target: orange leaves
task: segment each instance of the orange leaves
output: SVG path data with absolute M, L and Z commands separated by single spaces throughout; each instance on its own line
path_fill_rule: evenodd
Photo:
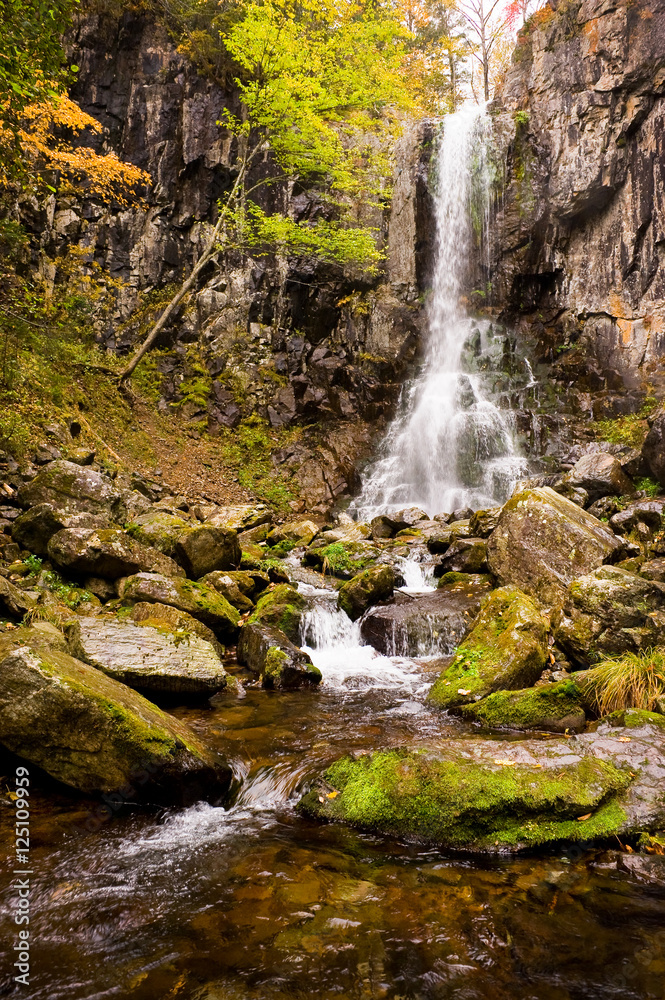
M 114 151 L 102 155 L 89 146 L 75 146 L 70 139 L 88 130 L 98 135 L 103 131 L 100 123 L 85 112 L 65 94 L 28 105 L 24 110 L 18 136 L 27 179 L 37 186 L 45 185 L 43 175 L 45 171 L 59 175 L 60 190 L 72 191 L 75 185 L 83 188 L 84 194 L 107 201 L 113 198 L 125 206 L 127 191 L 150 182 L 150 176 L 138 167 L 122 162 Z M 9 179 L 0 174 L 0 185 L 7 185 Z M 7 138 L 0 129 L 0 147 Z

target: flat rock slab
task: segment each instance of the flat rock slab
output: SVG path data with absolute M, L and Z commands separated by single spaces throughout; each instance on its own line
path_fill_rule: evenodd
M 211 695 L 225 688 L 229 679 L 217 653 L 211 644 L 194 633 L 183 630 L 94 617 L 78 620 L 67 631 L 71 654 L 117 680 L 143 691 L 199 695 Z
M 412 598 L 399 592 L 395 594 L 394 603 L 370 610 L 361 621 L 361 633 L 363 641 L 385 655 L 411 657 L 449 654 L 457 647 L 467 634 L 480 608 L 481 599 L 489 593 L 489 586 L 481 584 L 461 584 L 441 587 L 434 593 Z
M 414 751 L 407 748 L 342 759 L 331 766 L 299 804 L 299 810 L 315 819 L 344 822 L 365 829 L 464 851 L 492 853 L 550 847 L 563 842 L 595 843 L 620 837 L 637 839 L 641 833 L 662 830 L 665 825 L 665 719 L 646 713 L 625 713 L 628 727 L 602 723 L 597 731 L 566 739 L 511 742 L 470 739 L 449 741 L 442 747 Z

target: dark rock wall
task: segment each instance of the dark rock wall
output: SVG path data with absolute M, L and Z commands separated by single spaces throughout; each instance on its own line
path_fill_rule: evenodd
M 665 344 L 665 0 L 583 0 L 553 0 L 522 35 L 502 91 L 492 109 L 499 156 L 505 165 L 504 184 L 497 192 L 491 279 L 496 303 L 509 323 L 516 325 L 533 345 L 535 360 L 550 363 L 549 373 L 567 392 L 567 404 L 582 417 L 603 418 L 640 410 L 648 390 L 663 396 L 662 360 Z
M 396 404 L 404 374 L 417 353 L 422 325 L 422 298 L 430 265 L 433 237 L 427 181 L 432 128 L 425 123 L 401 139 L 396 152 L 395 194 L 391 210 L 365 210 L 365 221 L 377 228 L 388 255 L 382 273 L 369 281 L 337 268 L 271 258 L 220 257 L 204 273 L 199 286 L 160 340 L 163 406 L 182 400 L 192 349 L 197 351 L 213 381 L 207 407 L 186 400 L 183 411 L 197 427 L 206 419 L 210 431 L 233 426 L 255 413 L 268 419 L 273 427 L 302 427 L 296 442 L 276 454 L 276 468 L 297 473 L 309 505 L 325 505 L 353 491 L 358 485 L 357 466 L 375 447 Z M 104 272 L 120 282 L 114 316 L 99 329 L 98 341 L 109 350 L 127 352 L 145 331 L 146 305 L 180 281 L 197 257 L 205 224 L 215 220 L 217 199 L 232 182 L 236 140 L 218 123 L 225 108 L 238 113 L 237 95 L 203 76 L 177 50 L 165 27 L 142 15 L 127 13 L 119 20 L 97 16 L 81 20 L 71 41 L 72 55 L 81 70 L 72 95 L 106 130 L 96 144 L 147 170 L 153 180 L 142 205 L 105 207 L 92 201 L 53 200 L 42 210 L 24 205 L 24 214 L 50 258 L 77 243 Z M 265 207 L 287 211 L 296 219 L 312 219 L 327 209 L 313 193 L 286 183 L 264 188 Z M 257 175 L 270 169 L 267 160 L 256 168 Z

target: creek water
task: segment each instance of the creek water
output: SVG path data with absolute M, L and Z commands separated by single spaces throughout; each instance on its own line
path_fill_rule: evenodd
M 665 961 L 665 858 L 627 856 L 619 851 L 560 852 L 546 857 L 469 858 L 334 826 L 320 826 L 298 817 L 293 806 L 314 774 L 343 754 L 406 744 L 432 745 L 473 735 L 467 727 L 427 708 L 424 697 L 435 670 L 431 662 L 382 657 L 360 644 L 359 629 L 335 608 L 335 594 L 323 578 L 299 586 L 310 602 L 302 635 L 325 678 L 320 690 L 275 694 L 249 686 L 246 697 L 211 707 L 181 707 L 173 711 L 231 760 L 242 785 L 233 805 L 199 804 L 181 811 L 129 812 L 95 825 L 97 804 L 32 786 L 32 974 L 30 987 L 13 987 L 8 975 L 0 984 L 0 995 L 32 1000 L 96 1000 L 131 997 L 140 1000 L 300 1000 L 305 997 L 374 1000 L 477 998 L 553 1000 L 607 997 L 662 998 Z M 7 907 L 0 911 L 0 936 L 9 948 L 15 936 Z M 0 811 L 4 844 L 13 841 L 7 809 Z
M 428 334 L 422 371 L 404 387 L 398 413 L 389 428 L 376 460 L 370 467 L 364 479 L 361 494 L 350 508 L 360 520 L 368 521 L 375 516 L 414 504 L 425 509 L 430 515 L 469 506 L 475 509 L 505 501 L 516 479 L 526 473 L 526 464 L 516 448 L 511 408 L 498 405 L 489 382 L 477 361 L 498 349 L 490 323 L 472 319 L 463 300 L 475 225 L 480 242 L 488 226 L 490 185 L 488 146 L 491 131 L 485 107 L 469 105 L 446 118 L 435 158 L 434 199 L 437 244 L 431 294 L 428 305 Z

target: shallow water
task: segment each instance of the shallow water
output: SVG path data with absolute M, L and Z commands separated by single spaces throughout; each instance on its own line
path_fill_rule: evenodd
M 565 852 L 541 858 L 472 859 L 303 820 L 293 812 L 300 791 L 321 768 L 344 753 L 404 744 L 435 744 L 474 733 L 423 704 L 433 670 L 426 661 L 390 660 L 358 646 L 357 627 L 336 615 L 333 594 L 310 584 L 302 587 L 314 603 L 307 632 L 326 682 L 320 691 L 283 694 L 249 688 L 246 697 L 211 709 L 186 707 L 175 712 L 230 758 L 243 783 L 235 804 L 229 809 L 203 804 L 178 812 L 124 814 L 86 833 L 90 813 L 81 801 L 43 792 L 33 797 L 33 977 L 29 988 L 0 983 L 0 994 L 38 1000 L 87 1000 L 116 997 L 216 1000 L 299 1000 L 304 997 L 436 1000 L 440 998 L 662 998 L 665 967 L 665 858 L 628 856 L 619 851 Z M 2 939 L 11 942 L 15 935 L 6 909 L 0 915 Z M 0 818 L 9 843 L 8 809 Z

